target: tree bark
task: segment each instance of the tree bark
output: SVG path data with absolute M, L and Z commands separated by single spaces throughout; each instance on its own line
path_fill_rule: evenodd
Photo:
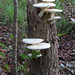
M 18 12 L 18 1 L 17 0 L 13 0 L 14 2 L 14 26 L 13 31 L 14 29 L 13 33 L 13 37 L 14 35 L 13 40 L 14 43 L 13 48 L 13 64 L 12 71 L 12 75 L 18 75 L 18 72 L 16 71 L 17 67 L 17 46 L 18 34 L 18 26 L 17 22 Z
M 45 50 L 41 50 L 42 56 L 42 57 L 35 59 L 31 59 L 29 63 L 30 63 L 29 66 L 30 70 L 28 74 L 29 75 L 58 75 L 58 48 L 57 33 L 56 24 L 55 23 L 51 24 L 51 22 L 47 20 L 50 18 L 50 14 L 48 13 L 44 13 L 44 16 L 41 18 L 38 17 L 38 14 L 40 10 L 41 9 L 33 7 L 33 4 L 36 3 L 40 2 L 42 0 L 29 0 L 29 2 L 27 8 L 27 14 L 28 28 L 28 33 L 27 34 L 29 39 L 29 37 L 32 38 L 40 38 L 44 39 L 45 42 L 50 42 L 51 44 L 51 48 Z

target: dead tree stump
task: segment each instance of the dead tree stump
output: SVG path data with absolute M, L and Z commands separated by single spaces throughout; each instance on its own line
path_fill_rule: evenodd
M 51 48 L 50 49 L 42 50 L 41 49 L 42 57 L 35 59 L 31 59 L 29 63 L 30 63 L 29 66 L 30 70 L 28 74 L 29 75 L 58 75 L 58 48 L 57 33 L 56 24 L 55 23 L 51 24 L 51 22 L 47 20 L 50 18 L 50 14 L 48 13 L 44 13 L 44 16 L 41 18 L 38 17 L 38 14 L 40 10 L 39 8 L 35 8 L 34 9 L 33 4 L 38 2 L 39 1 L 40 3 L 41 0 L 29 0 L 29 2 L 27 8 L 27 15 L 28 29 L 28 33 L 27 34 L 29 39 L 29 37 L 32 38 L 40 38 L 44 39 L 44 41 L 49 43 L 50 41 L 51 45 Z

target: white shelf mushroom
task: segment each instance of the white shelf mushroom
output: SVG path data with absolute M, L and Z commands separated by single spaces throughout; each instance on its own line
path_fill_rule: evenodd
M 53 17 L 47 20 L 51 20 L 51 24 L 52 24 L 56 21 L 54 20 L 61 19 L 61 17 L 60 16 L 56 16 L 54 17 Z
M 44 13 L 44 9 L 51 7 L 57 6 L 53 3 L 39 3 L 37 4 L 33 4 L 34 8 L 35 7 L 41 8 L 41 10 L 39 14 L 37 15 L 41 18 L 42 17 Z
M 47 3 L 55 1 L 56 0 L 42 0 L 42 1 Z
M 51 14 L 51 18 L 53 18 L 54 17 L 56 12 L 62 12 L 62 10 L 58 9 L 46 9 L 43 11 L 48 12 L 52 13 Z
M 31 44 L 35 44 L 39 43 L 43 41 L 43 39 L 33 38 L 26 38 L 22 40 L 24 43 Z
M 57 16 L 53 17 L 47 20 L 54 20 L 61 19 L 61 17 L 60 16 Z
M 28 49 L 35 50 L 37 51 L 43 49 L 47 49 L 51 47 L 50 43 L 38 43 L 40 44 L 31 45 L 27 46 Z

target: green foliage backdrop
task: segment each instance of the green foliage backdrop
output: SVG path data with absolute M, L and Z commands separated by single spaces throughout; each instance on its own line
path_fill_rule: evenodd
M 0 0 L 0 25 L 2 26 L 6 24 L 12 24 L 13 22 L 13 17 L 14 11 L 13 0 Z M 27 25 L 27 6 L 26 8 L 28 0 L 18 0 L 18 7 L 19 5 L 18 10 L 18 19 L 19 29 L 19 33 L 21 33 L 20 37 L 21 36 L 22 37 L 26 37 L 25 33 L 27 32 L 25 30 L 27 29 L 25 28 Z M 58 33 L 62 34 L 66 34 L 72 30 L 73 33 L 75 29 L 75 27 L 74 23 L 69 23 L 70 20 L 66 20 L 65 17 L 66 16 L 63 14 L 68 14 L 64 12 L 60 14 L 58 13 L 62 18 L 61 20 L 58 20 L 56 24 L 57 24 L 58 32 Z M 64 10 L 65 9 L 64 5 L 68 3 L 70 5 L 74 5 L 75 7 L 75 0 L 56 0 L 56 6 L 57 4 L 56 8 Z M 74 9 L 75 11 L 75 8 L 73 8 Z M 69 15 L 66 15 L 67 16 Z

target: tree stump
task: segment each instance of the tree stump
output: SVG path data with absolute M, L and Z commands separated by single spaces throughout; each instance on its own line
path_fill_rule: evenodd
M 28 38 L 40 38 L 44 39 L 45 42 L 51 43 L 51 48 L 45 50 L 41 50 L 42 55 L 43 56 L 36 59 L 31 59 L 29 63 L 30 63 L 29 66 L 30 69 L 28 75 L 58 75 L 58 48 L 57 33 L 56 24 L 55 23 L 51 24 L 51 22 L 47 20 L 50 18 L 50 13 L 44 13 L 43 17 L 41 18 L 38 17 L 38 14 L 40 10 L 41 9 L 33 7 L 33 4 L 36 3 L 41 2 L 41 0 L 29 0 L 29 2 L 27 6 L 27 15 L 28 29 L 28 33 L 27 31 Z

